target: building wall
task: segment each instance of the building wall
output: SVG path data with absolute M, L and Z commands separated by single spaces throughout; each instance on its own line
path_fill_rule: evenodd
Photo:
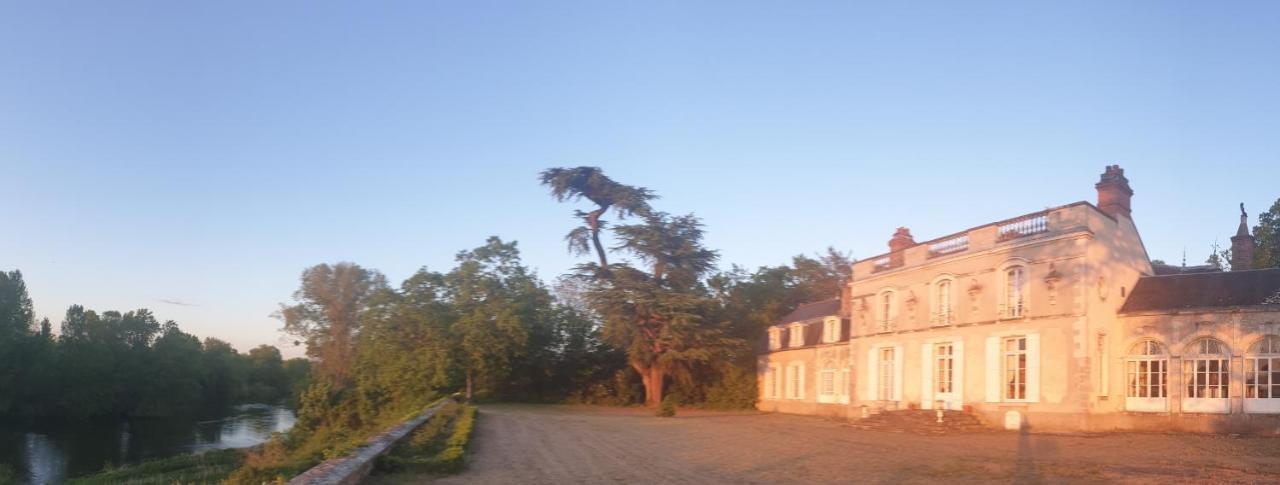
M 840 389 L 848 389 L 849 376 L 848 347 L 844 341 L 795 349 L 786 349 L 760 354 L 757 359 L 758 409 L 765 411 L 799 414 L 846 416 L 849 409 L 847 396 L 841 399 Z M 787 365 L 803 365 L 803 393 L 798 399 L 787 395 L 785 381 Z M 823 369 L 832 369 L 835 394 L 828 399 L 820 399 L 819 393 Z M 779 381 L 777 394 L 771 393 L 769 387 L 772 382 L 768 376 L 771 369 L 776 370 Z

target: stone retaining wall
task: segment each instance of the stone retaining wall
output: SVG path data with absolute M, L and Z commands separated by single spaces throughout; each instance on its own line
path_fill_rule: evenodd
M 389 451 L 413 431 L 433 416 L 444 405 L 453 401 L 448 397 L 422 412 L 417 416 L 372 438 L 364 445 L 346 456 L 332 459 L 324 462 L 295 477 L 287 483 L 291 485 L 356 485 L 369 474 L 377 457 Z

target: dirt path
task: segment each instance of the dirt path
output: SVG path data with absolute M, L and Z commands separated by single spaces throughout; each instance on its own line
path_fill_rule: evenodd
M 1073 482 L 1172 483 L 1280 482 L 1280 438 L 1245 438 L 1176 434 L 1032 435 L 1003 432 L 931 436 L 856 430 L 836 421 L 810 417 L 762 414 L 686 413 L 671 419 L 657 419 L 641 410 L 573 406 L 483 405 L 467 471 L 459 475 L 439 478 L 399 476 L 398 483 L 517 483 L 540 484 L 589 483 L 890 483 L 985 482 L 1050 483 Z

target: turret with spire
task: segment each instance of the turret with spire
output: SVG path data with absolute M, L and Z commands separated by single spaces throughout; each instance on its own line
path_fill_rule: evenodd
M 1242 202 L 1240 205 L 1240 221 L 1236 235 L 1231 238 L 1232 245 L 1231 256 L 1231 271 L 1246 270 L 1252 269 L 1253 260 L 1256 243 L 1254 239 L 1249 232 L 1247 214 Z

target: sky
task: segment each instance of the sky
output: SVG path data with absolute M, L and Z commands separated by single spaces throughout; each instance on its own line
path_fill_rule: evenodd
M 57 322 L 71 303 L 98 310 L 148 308 L 193 334 L 226 339 L 242 351 L 267 342 L 297 356 L 271 314 L 292 296 L 304 267 L 347 260 L 382 271 L 396 284 L 420 267 L 448 271 L 456 252 L 481 245 L 490 234 L 519 242 L 525 261 L 549 281 L 581 261 L 566 252 L 562 236 L 573 226 L 573 205 L 553 202 L 535 177 L 547 167 L 594 165 L 621 182 L 655 189 L 660 210 L 700 215 L 724 265 L 778 265 L 832 246 L 863 258 L 883 253 L 894 228 L 906 225 L 920 241 L 1053 206 L 1096 198 L 1093 185 L 1106 165 L 1121 164 L 1134 188 L 1133 215 L 1152 258 L 1201 264 L 1215 241 L 1228 247 L 1242 201 L 1252 216 L 1280 199 L 1280 3 L 1198 2 L 704 2 L 10 2 L 0 0 L 0 269 L 22 269 L 38 314 Z

